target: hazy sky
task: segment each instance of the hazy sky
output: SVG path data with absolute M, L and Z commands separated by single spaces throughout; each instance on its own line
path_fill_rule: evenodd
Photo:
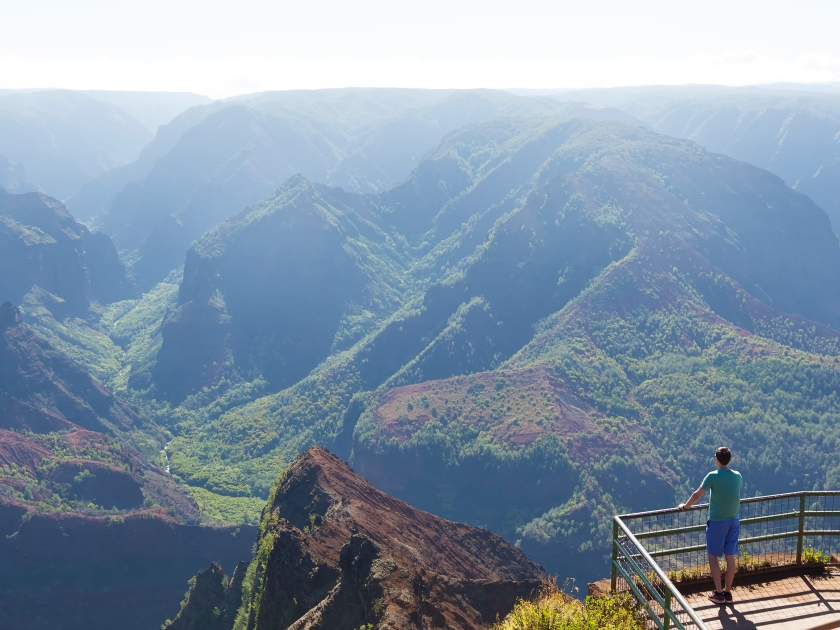
M 547 88 L 659 84 L 710 83 L 737 85 L 777 82 L 840 82 L 840 1 L 704 1 L 606 0 L 495 2 L 491 0 L 358 1 L 146 0 L 131 2 L 88 0 L 0 0 L 0 88 L 47 87 L 192 91 L 218 97 L 261 90 L 353 86 Z

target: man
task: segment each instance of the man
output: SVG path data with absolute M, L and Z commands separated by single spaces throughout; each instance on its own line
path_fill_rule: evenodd
M 739 513 L 742 478 L 739 472 L 728 469 L 732 454 L 728 447 L 721 447 L 716 450 L 715 457 L 716 470 L 707 474 L 701 485 L 691 496 L 687 502 L 678 506 L 680 510 L 688 509 L 698 501 L 707 490 L 711 491 L 708 520 L 706 530 L 706 541 L 709 564 L 715 590 L 708 598 L 716 604 L 723 605 L 733 602 L 731 590 L 736 568 L 735 556 L 738 552 L 740 528 Z M 721 588 L 721 573 L 718 558 L 725 554 L 726 562 L 725 588 Z

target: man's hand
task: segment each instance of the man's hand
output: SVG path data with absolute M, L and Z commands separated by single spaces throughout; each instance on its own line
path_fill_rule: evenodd
M 694 505 L 702 496 L 705 492 L 704 488 L 700 487 L 694 492 L 686 503 L 679 504 L 678 508 L 680 511 L 684 511 Z

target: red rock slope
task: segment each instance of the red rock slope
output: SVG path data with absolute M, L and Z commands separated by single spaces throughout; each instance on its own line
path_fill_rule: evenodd
M 517 598 L 530 596 L 548 577 L 542 568 L 504 540 L 489 531 L 449 521 L 417 509 L 374 488 L 341 460 L 322 448 L 313 446 L 296 460 L 285 473 L 264 516 L 257 554 L 245 578 L 243 594 L 249 594 L 238 614 L 249 619 L 248 628 L 260 630 L 271 628 L 353 630 L 371 623 L 377 628 L 486 628 L 512 608 Z M 182 627 L 186 618 L 197 619 L 203 615 L 189 599 L 181 618 L 172 624 L 172 630 Z M 219 602 L 212 602 L 207 593 L 195 594 L 195 601 L 223 605 L 223 590 L 217 588 Z

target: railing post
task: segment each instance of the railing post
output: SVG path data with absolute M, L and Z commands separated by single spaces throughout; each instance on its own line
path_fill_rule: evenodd
M 618 532 L 619 532 L 617 520 L 618 517 L 614 517 L 613 524 L 612 555 L 611 553 L 611 570 L 610 587 L 611 593 L 615 593 L 617 586 L 617 571 L 616 566 L 618 549 L 617 542 Z
M 796 563 L 799 566 L 802 562 L 803 546 L 804 526 L 805 508 L 806 496 L 803 492 L 800 496 L 800 503 L 798 523 L 797 548 Z
M 664 597 L 665 605 L 663 611 L 663 630 L 669 630 L 671 621 L 668 613 L 671 611 L 671 590 L 666 587 Z

